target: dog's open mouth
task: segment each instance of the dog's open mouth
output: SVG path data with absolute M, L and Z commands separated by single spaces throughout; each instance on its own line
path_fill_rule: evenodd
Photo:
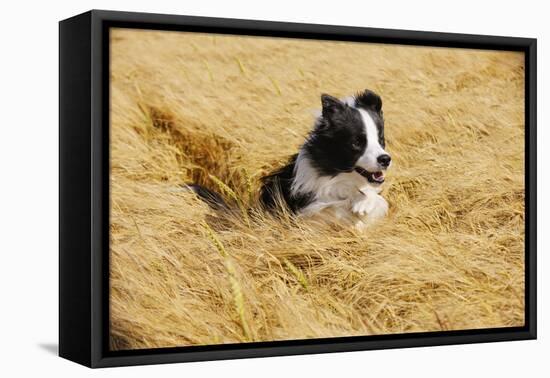
M 381 184 L 383 183 L 385 179 L 384 172 L 380 171 L 374 172 L 370 172 L 361 167 L 355 167 L 355 171 L 368 180 L 369 182 L 377 184 Z

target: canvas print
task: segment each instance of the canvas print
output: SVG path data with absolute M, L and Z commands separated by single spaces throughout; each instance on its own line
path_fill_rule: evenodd
M 109 344 L 112 351 L 143 349 L 511 327 L 524 326 L 525 307 L 525 56 L 518 52 L 201 33 L 112 28 L 110 32 L 110 179 Z

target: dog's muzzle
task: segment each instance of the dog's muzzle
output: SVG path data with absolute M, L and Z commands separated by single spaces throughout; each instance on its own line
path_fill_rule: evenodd
M 370 172 L 365 169 L 361 167 L 356 166 L 355 171 L 365 178 L 371 183 L 377 184 L 381 184 L 385 181 L 385 177 L 384 172 L 380 171 L 372 172 Z

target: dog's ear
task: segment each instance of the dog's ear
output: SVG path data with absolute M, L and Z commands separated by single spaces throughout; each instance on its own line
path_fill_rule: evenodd
M 382 101 L 379 95 L 374 92 L 367 89 L 362 92 L 357 94 L 355 97 L 356 106 L 362 107 L 366 109 L 370 109 L 375 111 L 379 113 L 382 109 Z
M 322 114 L 324 118 L 329 118 L 335 114 L 344 110 L 346 106 L 343 102 L 336 98 L 327 94 L 322 94 L 321 96 L 322 110 Z

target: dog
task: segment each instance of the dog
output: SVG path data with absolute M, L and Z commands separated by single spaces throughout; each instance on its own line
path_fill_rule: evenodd
M 316 118 L 313 128 L 297 153 L 290 158 L 286 165 L 262 178 L 259 201 L 266 210 L 275 212 L 283 206 L 299 217 L 314 217 L 352 225 L 361 230 L 371 223 L 387 215 L 388 203 L 380 194 L 386 171 L 391 166 L 391 156 L 385 151 L 384 122 L 381 97 L 369 89 L 342 100 L 327 94 L 321 95 L 322 110 Z M 214 208 L 228 208 L 218 194 L 202 187 L 191 185 L 191 189 Z
M 359 229 L 385 216 L 388 211 L 388 202 L 379 194 L 385 179 L 385 171 L 391 166 L 391 156 L 385 151 L 384 122 L 381 97 L 369 89 L 342 100 L 326 94 L 321 95 L 322 112 L 316 119 L 312 130 L 299 150 L 284 167 L 262 179 L 263 184 L 260 193 L 260 201 L 267 209 L 274 209 L 281 200 L 293 212 L 301 216 L 329 216 L 337 220 L 354 224 Z

